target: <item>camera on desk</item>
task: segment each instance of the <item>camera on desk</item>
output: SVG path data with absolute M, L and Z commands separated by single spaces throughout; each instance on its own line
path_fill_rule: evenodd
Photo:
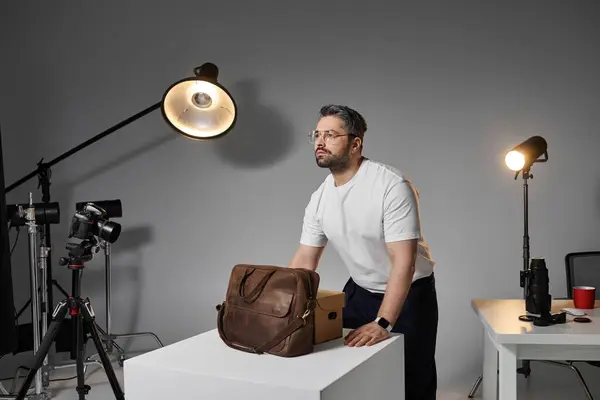
M 528 269 L 521 272 L 520 286 L 525 289 L 525 304 L 526 312 L 532 315 L 524 315 L 519 317 L 520 320 L 529 322 L 532 321 L 535 326 L 549 326 L 566 322 L 566 313 L 561 313 L 554 315 L 551 314 L 552 297 L 549 292 L 549 277 L 545 259 L 541 258 L 533 258 Z

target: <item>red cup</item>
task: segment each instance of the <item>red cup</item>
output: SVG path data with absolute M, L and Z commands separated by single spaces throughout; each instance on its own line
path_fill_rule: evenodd
M 577 286 L 573 288 L 573 293 L 574 307 L 578 309 L 593 309 L 595 305 L 595 294 L 596 290 L 595 287 L 587 286 Z

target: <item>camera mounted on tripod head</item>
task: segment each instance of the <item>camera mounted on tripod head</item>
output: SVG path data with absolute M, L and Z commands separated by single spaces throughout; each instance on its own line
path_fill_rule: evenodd
M 67 265 L 71 269 L 80 269 L 84 267 L 84 263 L 93 259 L 93 254 L 99 252 L 99 239 L 113 244 L 119 237 L 121 230 L 121 225 L 108 219 L 109 215 L 104 208 L 92 202 L 78 203 L 78 208 L 72 219 L 68 238 L 74 237 L 82 241 L 78 243 L 71 242 L 66 244 L 66 248 L 69 252 L 68 257 L 61 257 L 59 261 L 59 265 Z
M 100 206 L 92 202 L 88 202 L 76 211 L 73 217 L 68 238 L 75 237 L 79 239 L 86 240 L 93 239 L 95 236 L 110 243 L 114 243 L 119 237 L 121 230 L 121 225 L 108 219 L 108 214 L 106 210 Z

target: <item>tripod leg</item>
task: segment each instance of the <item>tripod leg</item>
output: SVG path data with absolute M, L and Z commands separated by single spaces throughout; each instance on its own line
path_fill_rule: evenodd
M 84 303 L 82 300 L 81 312 L 94 343 L 97 350 L 115 396 L 117 400 L 125 400 L 124 394 L 121 388 L 109 358 L 105 351 L 101 340 L 99 336 L 98 331 L 94 322 L 94 315 L 87 299 Z
M 90 389 L 89 385 L 85 385 L 85 370 L 84 366 L 85 350 L 85 337 L 83 324 L 83 320 L 81 314 L 72 316 L 75 321 L 76 331 L 76 347 L 77 355 L 76 360 L 77 382 L 77 391 L 79 395 L 79 400 L 84 400 Z
M 35 358 L 28 374 L 16 398 L 18 400 L 23 400 L 27 394 L 30 385 L 39 369 L 42 365 L 49 351 L 51 346 L 59 331 L 60 326 L 64 319 L 68 310 L 67 301 L 63 299 L 57 306 L 53 314 L 53 322 L 51 323 L 47 333 L 44 337 L 36 354 L 35 353 Z

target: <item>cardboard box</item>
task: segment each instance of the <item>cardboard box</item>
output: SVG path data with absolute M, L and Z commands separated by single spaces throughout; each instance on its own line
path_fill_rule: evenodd
M 317 306 L 315 310 L 315 326 L 314 343 L 317 344 L 340 338 L 343 334 L 343 328 L 342 311 L 345 301 L 344 293 L 331 290 L 319 289 L 317 296 Z

